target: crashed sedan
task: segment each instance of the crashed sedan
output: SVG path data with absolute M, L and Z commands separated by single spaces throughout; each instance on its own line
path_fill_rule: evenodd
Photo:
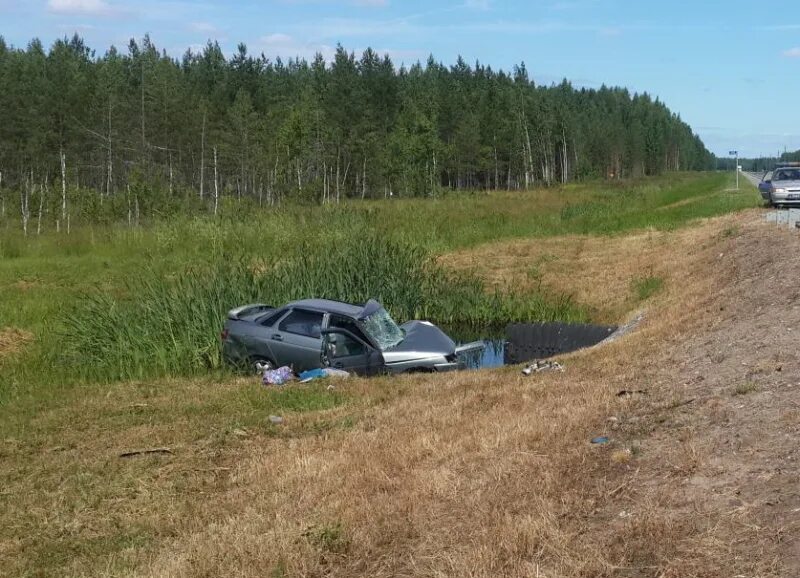
M 460 368 L 459 353 L 482 346 L 474 344 L 456 347 L 455 342 L 439 328 L 427 321 L 410 321 L 399 326 L 382 305 L 373 299 L 362 306 L 321 299 L 308 299 L 292 302 L 277 308 L 262 304 L 248 305 L 229 311 L 222 335 L 223 355 L 228 362 L 260 372 L 282 366 L 290 366 L 296 372 L 323 367 L 330 367 L 362 375 L 391 374 L 415 371 L 448 371 Z

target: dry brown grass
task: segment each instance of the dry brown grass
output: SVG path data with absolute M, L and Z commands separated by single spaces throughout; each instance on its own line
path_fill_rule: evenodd
M 615 343 L 566 356 L 566 373 L 523 376 L 514 368 L 439 376 L 417 375 L 346 383 L 346 404 L 322 412 L 285 412 L 284 426 L 263 425 L 270 410 L 257 406 L 267 393 L 248 380 L 227 384 L 180 382 L 112 386 L 106 395 L 80 395 L 34 419 L 29 439 L 4 440 L 0 472 L 4 478 L 5 531 L 0 532 L 0 562 L 13 574 L 34 573 L 42 567 L 63 575 L 210 576 L 730 576 L 754 566 L 733 554 L 732 532 L 743 538 L 753 532 L 737 514 L 713 510 L 698 502 L 676 504 L 675 479 L 696 473 L 709 457 L 689 435 L 663 457 L 672 467 L 660 483 L 647 472 L 639 450 L 632 453 L 608 417 L 635 418 L 644 435 L 671 411 L 647 408 L 639 398 L 617 399 L 619 389 L 655 389 L 649 381 L 669 354 L 669 345 L 684 332 L 715 322 L 714 292 L 728 271 L 718 256 L 727 242 L 720 232 L 742 216 L 717 219 L 682 232 L 639 234 L 632 238 L 577 239 L 510 243 L 477 249 L 483 260 L 462 254 L 447 261 L 459 265 L 485 262 L 490 278 L 524 274 L 525 264 L 546 253 L 559 256 L 543 265 L 541 282 L 558 288 L 573 286 L 577 294 L 604 312 L 624 311 L 631 277 L 652 269 L 667 279 L 665 291 L 650 302 L 645 321 L 638 331 Z M 124 461 L 116 457 L 121 449 L 172 446 L 174 455 Z M 590 438 L 609 434 L 609 446 L 591 446 Z M 640 451 L 645 457 L 657 447 L 646 441 Z
M 33 340 L 33 335 L 31 332 L 12 327 L 0 328 L 0 358 L 18 353 L 29 343 Z
M 713 223 L 672 232 L 654 230 L 626 236 L 571 236 L 492 243 L 473 249 L 443 256 L 441 261 L 455 268 L 477 271 L 491 288 L 512 289 L 541 287 L 552 290 L 557 294 L 571 295 L 578 303 L 588 306 L 599 321 L 616 322 L 638 304 L 631 284 L 637 279 L 651 275 L 664 279 L 666 285 L 686 282 L 687 255 L 698 251 L 697 243 L 707 245 L 738 218 L 730 216 L 715 219 Z M 702 282 L 698 279 L 688 279 L 692 283 Z

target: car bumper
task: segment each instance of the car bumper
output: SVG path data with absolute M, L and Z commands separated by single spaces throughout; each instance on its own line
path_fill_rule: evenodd
M 768 194 L 767 198 L 771 203 L 776 204 L 786 205 L 791 204 L 796 205 L 800 205 L 800 192 L 777 193 L 773 192 Z

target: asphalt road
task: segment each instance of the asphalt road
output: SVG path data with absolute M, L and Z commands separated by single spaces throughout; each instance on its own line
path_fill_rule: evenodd
M 761 180 L 763 173 L 759 172 L 753 172 L 741 171 L 741 175 L 749 181 L 755 186 L 757 187 Z

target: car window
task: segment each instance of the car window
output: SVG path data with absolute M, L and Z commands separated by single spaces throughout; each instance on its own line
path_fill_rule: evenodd
M 258 323 L 263 326 L 272 326 L 287 312 L 283 309 L 280 310 L 271 312 L 266 315 L 266 316 L 261 318 Z
M 322 313 L 302 310 L 294 310 L 285 318 L 281 322 L 278 330 L 314 338 L 321 338 L 321 328 L 323 316 Z
M 772 178 L 773 172 L 771 171 L 765 174 L 763 178 L 763 181 L 768 182 L 772 180 Z
M 365 354 L 367 350 L 363 343 L 347 335 L 338 333 L 334 333 L 327 336 L 329 344 L 328 350 L 331 357 L 335 359 Z
M 363 341 L 369 343 L 369 341 L 366 337 L 363 332 L 354 320 L 336 315 L 331 315 L 329 321 L 329 328 L 336 328 L 345 329 Z
M 775 181 L 796 180 L 800 180 L 800 171 L 794 170 L 783 170 L 779 171 L 775 171 L 773 179 Z

